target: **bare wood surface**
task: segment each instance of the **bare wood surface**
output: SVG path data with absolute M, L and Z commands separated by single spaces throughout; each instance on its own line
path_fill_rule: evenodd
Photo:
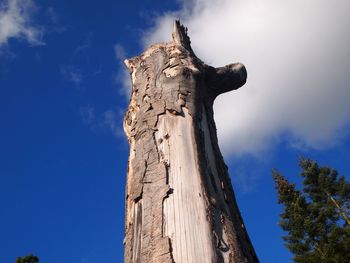
M 197 58 L 192 50 L 186 28 L 176 20 L 171 42 L 152 46 L 139 56 L 125 61 L 132 79 L 132 95 L 124 120 L 124 128 L 130 144 L 130 152 L 127 179 L 126 200 L 126 213 L 125 262 L 165 263 L 170 262 L 182 263 L 241 262 L 258 262 L 236 203 L 230 179 L 218 145 L 212 107 L 214 99 L 221 94 L 241 87 L 246 81 L 247 73 L 243 65 L 239 63 L 231 64 L 224 67 L 216 68 L 207 65 Z

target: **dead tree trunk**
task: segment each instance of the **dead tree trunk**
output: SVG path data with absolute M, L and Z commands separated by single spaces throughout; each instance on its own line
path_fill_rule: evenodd
M 243 223 L 235 198 L 228 172 L 218 146 L 215 123 L 213 117 L 213 101 L 219 94 L 239 88 L 245 83 L 247 74 L 243 65 L 238 63 L 219 68 L 215 68 L 207 65 L 197 58 L 191 48 L 186 29 L 176 20 L 171 42 L 152 46 L 141 55 L 125 61 L 131 75 L 132 83 L 132 95 L 128 109 L 125 115 L 124 126 L 130 145 L 130 153 L 127 178 L 126 207 L 125 262 L 158 263 L 177 262 L 175 263 L 258 262 L 257 258 Z

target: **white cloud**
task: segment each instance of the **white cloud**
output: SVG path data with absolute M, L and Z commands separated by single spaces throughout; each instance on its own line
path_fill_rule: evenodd
M 168 41 L 171 35 L 172 25 L 175 18 L 180 18 L 188 28 L 194 50 L 201 59 L 215 67 L 239 61 L 246 65 L 248 72 L 248 83 L 239 90 L 220 96 L 214 106 L 220 144 L 224 153 L 239 155 L 247 153 L 256 154 L 269 150 L 273 144 L 284 139 L 293 147 L 321 149 L 338 145 L 343 137 L 349 134 L 346 128 L 350 119 L 350 37 L 349 33 L 350 17 L 350 2 L 346 0 L 289 0 L 283 1 L 267 0 L 263 1 L 243 0 L 191 0 L 179 12 L 166 14 L 156 20 L 155 27 L 145 35 L 145 44 Z
M 0 4 L 0 47 L 7 45 L 10 38 L 24 39 L 32 45 L 40 45 L 44 44 L 42 41 L 43 30 L 32 22 L 32 16 L 36 9 L 35 4 L 30 0 L 6 0 Z

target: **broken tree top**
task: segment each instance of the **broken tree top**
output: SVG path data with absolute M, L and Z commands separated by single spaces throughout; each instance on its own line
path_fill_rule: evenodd
M 175 21 L 172 36 L 172 42 L 164 44 L 159 44 L 153 45 L 141 55 L 124 61 L 131 74 L 135 70 L 138 64 L 149 56 L 155 51 L 160 49 L 173 48 L 177 46 L 179 48 L 178 52 L 183 53 L 182 56 L 187 55 L 192 59 L 190 66 L 198 67 L 204 74 L 206 83 L 209 88 L 208 93 L 213 99 L 220 94 L 226 92 L 236 89 L 245 84 L 247 77 L 247 71 L 242 63 L 235 63 L 216 68 L 209 66 L 204 63 L 196 57 L 191 47 L 191 42 L 187 32 L 187 28 L 180 24 L 180 21 Z M 181 55 L 177 57 L 181 60 Z
M 189 37 L 187 34 L 188 29 L 179 23 L 181 22 L 177 20 L 174 24 L 174 27 L 172 35 L 173 42 L 183 46 L 187 49 L 192 51 L 191 46 L 190 47 L 191 42 Z
M 253 263 L 259 262 L 247 233 L 237 205 L 228 173 L 218 145 L 212 106 L 214 100 L 219 94 L 239 88 L 246 82 L 247 72 L 240 62 L 217 68 L 207 65 L 195 56 L 185 27 L 176 20 L 171 42 L 153 45 L 140 55 L 125 61 L 131 75 L 132 87 L 131 99 L 124 120 L 124 127 L 130 146 L 126 191 L 125 262 L 178 263 L 246 262 Z

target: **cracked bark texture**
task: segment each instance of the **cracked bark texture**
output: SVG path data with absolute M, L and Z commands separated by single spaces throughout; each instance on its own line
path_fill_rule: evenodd
M 186 28 L 176 20 L 171 42 L 151 46 L 141 55 L 125 61 L 132 79 L 132 95 L 124 120 L 124 127 L 130 146 L 130 153 L 128 167 L 126 197 L 126 227 L 124 262 L 174 263 L 259 262 L 247 233 L 237 205 L 228 172 L 219 148 L 213 114 L 213 102 L 218 95 L 241 87 L 246 81 L 247 73 L 244 66 L 238 63 L 216 68 L 207 65 L 197 58 L 191 47 Z

